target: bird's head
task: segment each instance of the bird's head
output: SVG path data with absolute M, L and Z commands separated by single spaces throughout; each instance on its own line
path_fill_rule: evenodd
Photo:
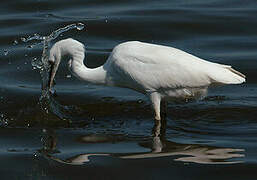
M 70 59 L 68 64 L 71 69 L 72 63 L 74 63 L 73 65 L 75 68 L 75 65 L 83 65 L 84 54 L 85 52 L 84 45 L 76 40 L 72 39 L 73 38 L 69 38 L 57 42 L 54 44 L 50 50 L 49 57 L 50 70 L 49 75 L 49 89 L 51 89 L 54 83 L 54 78 L 58 69 L 60 63 L 63 56 L 68 56 Z

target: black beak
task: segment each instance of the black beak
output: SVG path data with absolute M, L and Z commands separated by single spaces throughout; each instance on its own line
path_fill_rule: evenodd
M 49 73 L 49 77 L 48 86 L 50 90 L 55 84 L 54 82 L 54 78 L 56 71 L 55 70 L 55 66 L 54 62 L 50 61 L 49 60 L 50 68 Z

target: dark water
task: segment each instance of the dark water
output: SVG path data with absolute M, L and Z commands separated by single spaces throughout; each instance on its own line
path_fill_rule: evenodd
M 223 0 L 204 0 L 188 1 L 184 0 L 166 1 L 118 1 L 88 0 L 66 1 L 17 1 L 2 1 L 0 8 L 0 107 L 0 179 L 163 179 L 256 179 L 257 159 L 257 101 L 257 50 L 257 10 L 255 1 Z M 85 23 L 85 29 L 78 31 L 74 29 L 62 34 L 56 40 L 71 37 L 85 43 L 87 51 L 87 66 L 92 67 L 102 65 L 115 45 L 128 40 L 137 40 L 176 47 L 208 60 L 231 65 L 241 72 L 247 75 L 247 83 L 235 86 L 228 86 L 211 89 L 207 98 L 201 101 L 182 104 L 169 104 L 168 109 L 167 126 L 162 129 L 162 137 L 152 137 L 152 132 L 158 132 L 158 125 L 155 128 L 149 101 L 140 94 L 124 89 L 100 87 L 84 84 L 69 75 L 65 62 L 61 65 L 56 78 L 56 103 L 66 106 L 56 114 L 42 112 L 39 102 L 41 91 L 41 78 L 38 70 L 33 69 L 31 62 L 34 58 L 41 59 L 42 47 L 36 40 L 25 43 L 20 39 L 35 34 L 47 35 L 59 28 L 78 22 Z

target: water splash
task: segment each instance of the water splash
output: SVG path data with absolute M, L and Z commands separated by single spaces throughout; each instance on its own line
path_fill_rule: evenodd
M 60 118 L 63 119 L 67 119 L 65 112 L 69 110 L 68 106 L 63 106 L 58 103 L 52 96 L 54 91 L 50 90 L 48 85 L 50 77 L 49 74 L 50 70 L 49 57 L 49 49 L 51 42 L 65 32 L 74 29 L 81 30 L 85 27 L 83 23 L 79 23 L 75 24 L 71 24 L 53 31 L 50 35 L 46 36 L 42 36 L 38 34 L 35 34 L 26 38 L 25 37 L 21 38 L 21 41 L 25 43 L 32 41 L 37 41 L 37 43 L 33 45 L 29 45 L 32 49 L 34 45 L 42 44 L 43 46 L 43 50 L 41 59 L 39 58 L 33 58 L 31 62 L 33 69 L 38 69 L 41 76 L 41 87 L 42 93 L 39 102 L 40 105 L 42 110 L 47 114 L 51 112 L 52 113 L 56 115 Z
M 13 45 L 17 45 L 18 44 L 18 40 L 15 39 L 13 42 Z
M 3 114 L 0 114 L 0 127 L 3 127 L 6 126 L 4 127 L 8 126 L 9 122 L 8 118 Z

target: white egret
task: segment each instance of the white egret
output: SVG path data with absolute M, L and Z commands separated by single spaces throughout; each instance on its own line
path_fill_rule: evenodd
M 230 66 L 206 61 L 183 51 L 178 49 L 166 46 L 152 44 L 135 41 L 131 41 L 119 44 L 113 50 L 104 65 L 92 69 L 85 66 L 83 62 L 85 55 L 84 45 L 76 40 L 69 38 L 55 43 L 50 50 L 49 61 L 52 64 L 50 74 L 49 87 L 53 87 L 53 81 L 60 62 L 63 56 L 69 56 L 68 66 L 72 74 L 81 80 L 90 83 L 101 85 L 114 86 L 132 89 L 148 96 L 152 104 L 157 122 L 161 119 L 161 101 L 164 102 L 172 100 L 190 98 L 199 98 L 204 96 L 207 92 L 207 88 L 213 84 L 239 84 L 245 82 L 245 75 L 235 70 Z M 166 110 L 165 103 L 162 109 Z

